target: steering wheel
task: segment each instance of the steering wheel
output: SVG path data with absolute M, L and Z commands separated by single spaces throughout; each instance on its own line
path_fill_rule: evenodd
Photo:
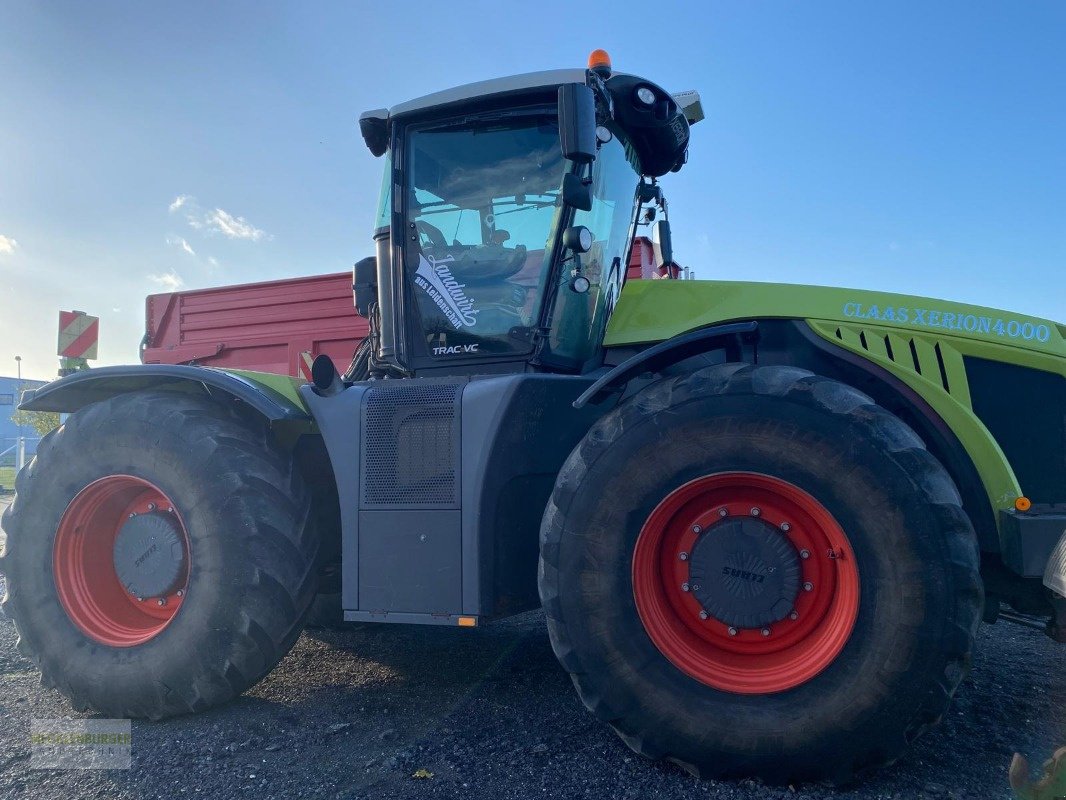
M 452 271 L 458 280 L 476 283 L 505 280 L 518 273 L 526 263 L 527 249 L 525 245 L 517 245 L 513 250 L 498 244 L 470 247 L 459 255 L 451 265 Z
M 443 233 L 438 228 L 423 220 L 418 220 L 415 224 L 419 233 L 427 237 L 434 248 L 447 248 L 447 241 Z

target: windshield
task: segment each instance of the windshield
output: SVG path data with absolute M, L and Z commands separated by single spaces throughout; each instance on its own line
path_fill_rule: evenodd
M 582 369 L 600 353 L 601 335 L 624 280 L 630 245 L 633 235 L 636 210 L 636 191 L 640 178 L 632 166 L 623 143 L 615 136 L 601 146 L 592 169 L 592 209 L 575 213 L 573 225 L 587 227 L 592 234 L 593 244 L 589 251 L 580 256 L 581 274 L 590 280 L 590 290 L 584 294 L 574 293 L 568 279 L 576 264 L 572 261 L 564 265 L 559 286 L 549 339 L 549 350 L 552 360 L 576 369 Z
M 415 288 L 421 327 L 431 354 L 442 357 L 484 352 L 512 352 L 529 348 L 528 329 L 536 324 L 549 270 L 550 245 L 559 210 L 559 191 L 565 166 L 559 147 L 557 123 L 549 116 L 528 116 L 504 122 L 480 122 L 412 131 L 408 138 L 406 266 Z

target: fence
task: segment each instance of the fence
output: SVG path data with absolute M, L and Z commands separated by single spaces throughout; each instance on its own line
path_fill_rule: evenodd
M 20 470 L 35 453 L 37 443 L 41 441 L 39 437 L 14 437 L 16 438 L 0 439 L 0 469 L 9 468 Z

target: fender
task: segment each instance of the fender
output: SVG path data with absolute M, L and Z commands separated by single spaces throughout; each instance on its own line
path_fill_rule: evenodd
M 33 411 L 74 412 L 90 404 L 129 392 L 156 389 L 201 393 L 211 396 L 226 395 L 245 404 L 267 419 L 271 426 L 310 426 L 311 417 L 297 392 L 298 380 L 280 375 L 240 371 L 226 371 L 207 367 L 159 364 L 104 367 L 78 372 L 35 389 L 24 392 L 19 409 Z
M 758 338 L 755 363 L 798 366 L 857 387 L 913 426 L 956 481 L 985 552 L 999 552 L 1002 545 L 996 510 L 1009 507 L 1022 492 L 1007 460 L 993 438 L 976 417 L 960 405 L 960 399 L 969 404 L 962 364 L 945 341 L 939 349 L 953 390 L 950 395 L 941 384 L 939 371 L 923 376 L 877 351 L 876 343 L 885 349 L 884 339 L 873 335 L 874 329 L 867 327 L 868 337 L 846 325 L 830 325 L 811 320 L 759 319 L 715 325 L 678 335 L 643 350 L 605 374 L 574 403 L 594 402 L 605 392 L 645 372 L 663 370 L 710 349 L 738 341 L 737 325 L 743 325 L 739 337 Z M 927 357 L 936 362 L 935 343 L 929 343 Z M 896 352 L 911 354 L 903 343 L 896 343 Z M 925 344 L 915 337 L 920 356 Z
M 729 340 L 738 337 L 753 337 L 758 329 L 758 323 L 753 321 L 710 326 L 675 336 L 650 347 L 627 359 L 602 376 L 573 402 L 573 407 L 579 409 L 596 400 L 614 388 L 645 372 L 655 372 L 711 349 L 721 340 Z

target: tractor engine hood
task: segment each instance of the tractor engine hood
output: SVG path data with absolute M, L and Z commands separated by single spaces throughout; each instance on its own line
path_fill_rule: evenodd
M 995 345 L 1012 347 L 1066 359 L 1066 325 L 1014 312 L 916 296 L 882 292 L 813 286 L 750 282 L 661 280 L 627 282 L 607 329 L 605 345 L 616 346 L 661 341 L 684 332 L 723 322 L 752 319 L 804 319 L 812 321 L 849 323 L 910 330 L 933 335 L 955 337 Z

